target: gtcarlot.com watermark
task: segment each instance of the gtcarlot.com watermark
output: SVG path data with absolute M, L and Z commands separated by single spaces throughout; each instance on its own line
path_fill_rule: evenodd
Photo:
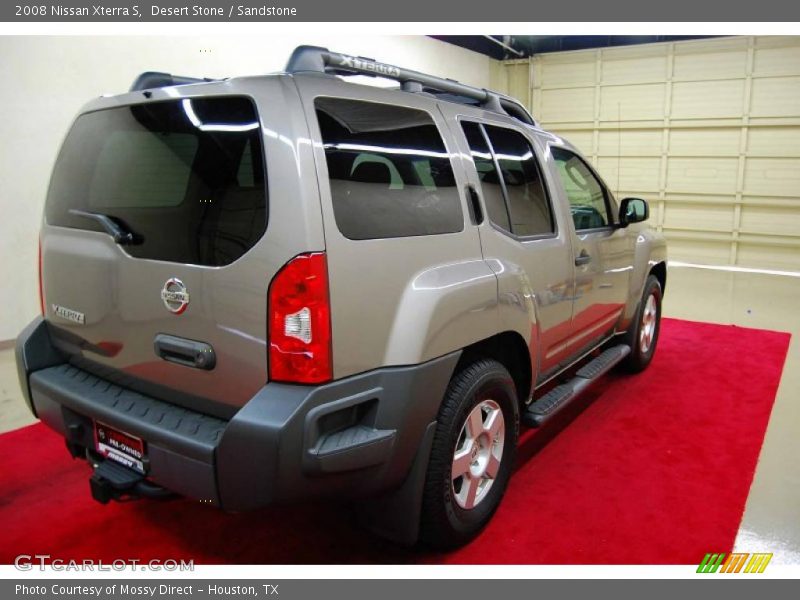
M 37 554 L 33 555 L 21 554 L 15 558 L 14 565 L 17 570 L 23 571 L 40 570 L 87 572 L 114 572 L 137 571 L 166 571 L 175 572 L 194 571 L 194 561 L 181 559 L 153 559 L 145 561 L 137 559 L 116 559 L 109 561 L 86 559 L 79 560 L 54 558 L 48 554 Z

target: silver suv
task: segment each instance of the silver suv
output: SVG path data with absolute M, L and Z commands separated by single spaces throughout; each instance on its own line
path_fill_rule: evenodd
M 649 206 L 639 198 L 617 201 L 591 165 L 566 140 L 542 130 L 518 101 L 496 93 L 365 59 L 308 46 L 297 48 L 283 74 L 209 81 L 145 72 L 128 93 L 93 100 L 82 109 L 65 140 L 52 174 L 40 238 L 41 315 L 17 339 L 20 382 L 34 414 L 65 438 L 70 452 L 92 465 L 91 492 L 101 503 L 121 497 L 183 495 L 233 511 L 314 498 L 353 500 L 365 525 L 397 541 L 451 547 L 475 537 L 499 505 L 512 471 L 519 426 L 539 427 L 618 362 L 634 372 L 646 367 L 655 353 L 666 272 L 666 244 L 645 225 Z M 395 79 L 400 87 L 388 89 L 347 82 L 354 73 Z

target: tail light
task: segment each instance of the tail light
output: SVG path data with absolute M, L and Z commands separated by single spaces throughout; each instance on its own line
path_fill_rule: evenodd
M 46 315 L 45 314 L 45 307 L 43 291 L 42 254 L 41 241 L 40 237 L 38 248 L 38 284 L 40 311 L 42 316 Z
M 304 384 L 321 383 L 332 379 L 330 310 L 326 255 L 321 252 L 298 255 L 287 263 L 274 278 L 269 288 L 269 360 L 270 380 Z

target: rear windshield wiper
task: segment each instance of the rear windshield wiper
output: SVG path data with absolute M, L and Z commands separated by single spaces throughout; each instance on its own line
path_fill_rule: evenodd
M 113 239 L 115 243 L 122 245 L 129 245 L 139 243 L 140 239 L 132 232 L 127 230 L 119 223 L 110 216 L 100 213 L 85 211 L 77 209 L 69 209 L 68 212 L 73 215 L 94 220 L 102 226 L 105 230 Z

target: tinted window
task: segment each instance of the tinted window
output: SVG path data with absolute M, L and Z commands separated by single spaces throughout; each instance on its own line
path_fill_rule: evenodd
M 460 199 L 449 157 L 439 133 L 430 115 L 423 111 L 401 107 L 344 99 L 318 98 L 315 103 L 329 174 L 334 213 L 338 228 L 346 237 L 356 240 L 450 233 L 463 230 L 463 220 Z
M 572 215 L 576 230 L 588 229 L 602 227 L 609 225 L 606 197 L 604 188 L 583 160 L 575 154 L 561 148 L 552 147 L 551 149 L 559 175 L 570 203 Z
M 509 129 L 487 125 L 485 128 L 501 172 L 507 195 L 508 207 L 511 219 L 511 232 L 516 235 L 525 236 L 548 234 L 555 231 L 553 216 L 537 160 L 529 143 L 522 134 Z
M 490 150 L 480 125 L 472 122 L 463 122 L 462 126 L 471 151 L 471 155 L 481 183 L 481 190 L 489 219 L 494 223 L 507 231 L 511 231 L 509 216 L 498 172 Z
M 267 197 L 260 130 L 254 106 L 250 100 L 238 96 L 150 103 L 104 110 L 81 115 L 69 133 L 56 163 L 47 199 L 46 218 L 48 223 L 67 227 L 103 231 L 94 220 L 69 213 L 70 209 L 100 213 L 111 217 L 137 236 L 139 243 L 124 247 L 133 257 L 215 266 L 228 264 L 243 255 L 265 232 L 267 221 Z

